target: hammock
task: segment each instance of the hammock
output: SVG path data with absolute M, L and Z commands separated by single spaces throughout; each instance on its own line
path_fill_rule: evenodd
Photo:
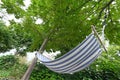
M 65 73 L 72 74 L 86 68 L 87 67 L 99 56 L 102 51 L 100 45 L 100 44 L 94 35 L 95 34 L 91 34 L 87 36 L 85 40 L 73 49 L 64 55 L 59 58 L 55 59 L 56 60 L 51 60 L 48 58 L 44 56 L 38 52 L 37 55 L 38 58 L 41 62 L 43 64 L 48 68 L 53 71 L 59 73 Z

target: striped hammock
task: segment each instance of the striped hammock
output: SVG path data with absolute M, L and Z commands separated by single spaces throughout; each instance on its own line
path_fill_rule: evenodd
M 83 42 L 67 53 L 59 58 L 55 59 L 56 60 L 51 60 L 41 54 L 37 53 L 37 56 L 38 58 L 42 63 L 43 64 L 51 70 L 58 73 L 65 73 L 72 74 L 86 68 L 87 67 L 99 56 L 102 51 L 100 45 L 100 44 L 94 35 L 95 34 L 89 34 L 91 35 L 87 36 L 85 40 L 83 40 Z

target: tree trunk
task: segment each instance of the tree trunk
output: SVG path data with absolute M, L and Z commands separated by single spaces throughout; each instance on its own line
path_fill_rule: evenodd
M 35 65 L 37 61 L 37 56 L 35 54 L 35 57 L 32 62 L 29 66 L 27 70 L 21 80 L 29 80 L 30 74 L 32 73 L 32 69 L 33 70 Z M 39 50 L 40 53 L 42 54 L 48 41 L 48 37 L 47 37 L 42 44 Z
M 36 55 L 32 62 L 29 66 L 27 70 L 21 80 L 29 80 L 30 74 L 32 73 L 32 69 L 33 70 L 35 65 L 37 61 L 37 58 Z

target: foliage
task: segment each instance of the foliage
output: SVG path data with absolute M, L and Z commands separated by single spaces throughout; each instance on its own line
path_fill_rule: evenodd
M 0 57 L 0 79 L 8 78 L 9 79 L 15 80 L 19 80 L 22 76 L 24 73 L 26 69 L 26 65 L 22 64 L 21 65 L 18 61 L 18 57 L 17 59 L 16 57 L 12 55 L 7 55 L 9 56 L 4 56 Z
M 120 74 L 118 73 L 115 72 L 119 70 L 110 70 L 110 69 L 106 67 L 106 69 L 102 69 L 98 70 L 90 68 L 88 69 L 86 69 L 74 74 L 58 74 L 53 72 L 49 70 L 45 67 L 43 67 L 42 65 L 38 67 L 41 67 L 37 69 L 34 69 L 33 73 L 31 75 L 30 80 L 49 80 L 47 79 L 52 80 L 120 80 L 120 76 L 119 78 Z
M 32 73 L 30 77 L 30 80 L 63 80 L 59 75 L 53 72 L 48 69 L 43 65 L 42 65 L 39 63 L 38 62 Z
M 6 1 L 7 0 L 2 0 L 3 4 L 2 3 L 2 8 L 5 8 L 9 14 L 14 14 L 16 18 L 21 19 L 22 17 L 22 21 L 23 21 L 20 26 L 25 29 L 24 33 L 25 32 L 32 36 L 31 44 L 33 45 L 29 46 L 29 49 L 33 51 L 39 48 L 44 39 L 48 36 L 50 37 L 49 41 L 46 48 L 48 50 L 52 48 L 54 50 L 61 50 L 62 53 L 64 53 L 68 51 L 82 41 L 91 31 L 91 25 L 95 25 L 97 26 L 97 30 L 102 31 L 102 29 L 104 25 L 106 26 L 105 29 L 106 38 L 110 40 L 110 42 L 116 44 L 120 44 L 119 41 L 119 36 L 120 38 L 119 31 L 118 31 L 120 27 L 119 26 L 119 11 L 120 7 L 118 6 L 120 3 L 120 1 L 108 0 L 104 1 L 100 0 L 82 0 L 84 1 L 76 0 L 77 1 L 71 0 L 51 0 L 43 0 L 45 1 L 39 0 L 31 0 L 31 3 L 29 7 L 25 10 L 20 7 L 23 6 L 24 6 L 24 2 L 20 0 L 21 1 L 16 0 L 12 0 Z M 42 19 L 44 23 L 40 24 L 35 24 L 35 23 L 37 19 Z M 114 40 L 113 38 L 114 35 Z
M 25 5 L 24 4 L 22 0 L 2 0 L 3 4 L 2 3 L 2 8 L 5 8 L 8 13 L 10 14 L 14 14 L 17 19 L 18 19 L 22 18 L 23 19 L 21 23 L 17 24 L 17 23 L 11 21 L 11 25 L 12 29 L 15 29 L 14 35 L 17 45 L 27 45 L 29 49 L 33 51 L 38 49 L 46 37 L 49 37 L 49 41 L 46 48 L 48 50 L 52 48 L 54 50 L 60 50 L 63 54 L 71 49 L 83 40 L 91 31 L 91 25 L 95 25 L 98 27 L 95 29 L 99 30 L 99 34 L 100 33 L 105 30 L 105 36 L 110 42 L 110 43 L 114 44 L 113 47 L 109 50 L 108 54 L 104 53 L 103 54 L 95 63 L 85 70 L 82 71 L 78 73 L 76 73 L 72 75 L 63 74 L 59 75 L 46 69 L 47 68 L 41 67 L 43 68 L 42 72 L 37 65 L 36 67 L 32 74 L 31 79 L 34 80 L 39 79 L 43 79 L 47 80 L 48 78 L 52 80 L 58 79 L 63 80 L 75 80 L 79 79 L 88 80 L 102 80 L 104 79 L 109 80 L 113 80 L 113 78 L 117 80 L 119 80 L 120 72 L 119 74 L 120 69 L 119 56 L 117 56 L 116 51 L 116 50 L 120 50 L 120 49 L 115 47 L 116 46 L 115 44 L 120 45 L 120 33 L 119 28 L 120 30 L 119 20 L 120 14 L 119 16 L 120 10 L 120 1 L 118 0 L 104 0 L 106 1 L 100 0 L 75 0 L 77 1 L 71 0 L 31 0 L 31 4 L 28 9 L 25 10 L 20 7 Z M 39 19 L 39 18 L 43 20 L 43 24 L 35 24 L 36 20 Z M 5 41 L 4 38 L 3 41 Z
M 27 47 L 28 48 L 31 44 L 32 39 L 30 34 L 25 31 L 25 29 L 20 25 L 22 24 L 16 23 L 13 21 L 11 21 L 11 26 L 9 26 L 9 30 L 11 31 L 12 35 L 12 37 L 14 41 L 13 45 L 15 49 L 16 48 L 17 49 L 17 53 L 18 53 L 23 56 L 24 56 L 26 52 L 28 49 L 26 49 Z M 24 49 L 20 49 L 24 47 L 25 49 Z
M 10 27 L 9 25 L 9 28 L 11 31 L 13 35 L 14 42 L 14 46 L 17 47 L 21 47 L 26 46 L 26 47 L 30 45 L 31 41 L 31 38 L 29 33 L 25 32 L 24 28 L 20 25 L 22 24 L 16 23 L 13 21 L 10 22 L 12 23 Z
M 109 17 L 107 20 L 112 20 L 109 22 L 110 21 L 106 21 L 107 24 L 105 32 L 106 36 L 110 41 L 112 43 L 113 42 L 118 45 L 120 44 L 119 40 L 120 34 L 119 30 L 120 26 L 119 23 L 120 23 L 119 19 L 120 20 L 119 16 L 120 18 L 119 14 L 120 12 L 119 11 L 120 9 L 119 4 L 120 6 L 120 1 L 116 0 L 115 1 L 115 2 L 113 6 L 107 7 L 111 9 L 108 10 L 110 11 L 109 14 L 110 12 Z
M 119 60 L 120 60 L 118 50 L 120 50 L 120 47 L 116 45 L 111 46 L 108 50 L 108 53 L 102 53 L 102 54 L 92 65 L 85 69 L 77 73 L 73 74 L 58 74 L 52 71 L 51 71 L 47 68 L 41 64 L 39 63 L 37 63 L 30 77 L 30 80 L 49 80 L 47 79 L 52 80 L 120 80 L 120 72 L 119 74 L 120 68 L 120 64 Z M 15 79 L 19 80 L 23 75 L 26 69 L 26 66 L 22 64 L 18 63 L 18 59 L 13 56 L 9 55 L 11 56 L 6 56 L 0 57 L 0 77 L 5 78 L 10 78 L 14 80 Z M 13 72 L 14 70 L 14 74 Z
M 91 73 L 91 74 L 92 75 L 88 74 L 95 79 L 97 79 L 101 78 L 103 80 L 103 79 L 108 80 L 120 80 L 120 75 L 119 70 L 120 72 L 120 66 L 119 68 L 120 64 L 120 61 L 119 63 L 120 58 L 119 53 L 117 53 L 120 48 L 119 46 L 115 45 L 113 47 L 113 45 L 109 47 L 108 52 L 109 53 L 104 53 L 106 52 L 102 53 L 102 54 L 88 69 L 88 73 L 92 72 Z
M 25 55 L 26 49 L 22 50 L 20 50 L 20 48 L 25 47 L 27 48 L 29 45 L 30 47 L 31 41 L 32 40 L 30 34 L 26 32 L 25 31 L 23 27 L 21 27 L 21 24 L 17 23 L 16 23 L 13 21 L 10 22 L 12 23 L 11 26 L 7 27 L 3 24 L 5 23 L 0 22 L 0 52 L 3 52 L 8 50 L 12 48 L 16 48 L 18 53 L 22 55 Z
M 106 52 L 102 53 L 102 54 L 92 65 L 85 69 L 77 73 L 73 74 L 58 74 L 51 71 L 44 66 L 42 64 L 38 63 L 37 64 L 33 71 L 31 75 L 30 80 L 49 80 L 47 79 L 52 80 L 120 80 L 120 72 L 119 74 L 120 68 L 120 63 L 119 61 L 120 59 L 118 55 L 117 51 L 120 50 L 120 47 L 116 45 L 113 46 L 115 47 L 111 46 L 108 50 L 109 53 L 104 53 Z
M 0 52 L 2 52 L 12 48 L 12 46 L 13 40 L 11 36 L 12 36 L 10 30 L 8 29 L 9 28 L 5 26 L 4 23 L 3 24 L 1 20 L 0 23 Z
M 5 70 L 10 69 L 17 61 L 17 60 L 14 56 L 10 55 L 11 56 L 6 56 L 0 57 L 0 63 L 1 67 L 0 65 L 0 70 L 3 70 L 1 69 Z

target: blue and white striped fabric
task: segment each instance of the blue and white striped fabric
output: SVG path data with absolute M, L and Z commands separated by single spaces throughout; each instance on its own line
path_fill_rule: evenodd
M 43 64 L 51 70 L 58 73 L 69 73 L 69 74 L 77 72 L 87 67 L 99 56 L 102 51 L 100 45 L 100 44 L 97 40 L 93 34 L 90 34 L 83 42 L 73 49 L 61 57 L 57 59 L 53 60 L 51 60 L 47 58 L 41 54 L 38 53 L 37 56 L 38 58 L 42 63 Z

